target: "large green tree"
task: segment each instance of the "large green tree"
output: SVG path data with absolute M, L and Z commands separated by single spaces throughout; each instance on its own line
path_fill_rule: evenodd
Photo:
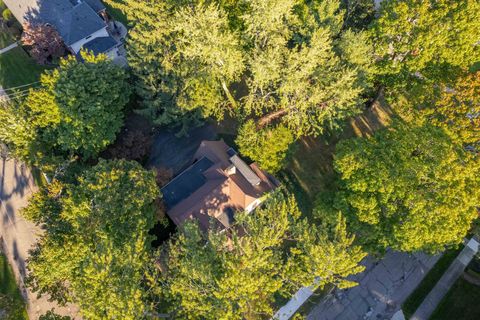
M 334 125 L 338 120 L 357 113 L 363 90 L 369 86 L 365 73 L 373 61 L 371 48 L 365 36 L 360 33 L 357 38 L 353 31 L 343 38 L 344 10 L 340 10 L 340 1 L 331 0 L 315 1 L 292 0 L 230 1 L 142 1 L 124 0 L 112 2 L 127 14 L 133 25 L 128 43 L 132 69 L 139 80 L 137 91 L 144 99 L 144 108 L 141 112 L 151 116 L 159 123 L 177 124 L 196 116 L 213 116 L 220 120 L 225 114 L 234 114 L 241 119 L 248 117 L 257 119 L 260 127 L 270 124 L 281 124 L 288 128 L 297 136 L 322 132 L 325 126 Z M 354 40 L 360 54 L 355 54 L 355 50 L 346 39 Z
M 470 227 L 472 221 L 477 215 L 476 207 L 480 200 L 480 162 L 472 155 L 463 151 L 463 147 L 452 142 L 449 135 L 441 129 L 431 125 L 415 126 L 397 123 L 391 128 L 377 132 L 373 137 L 352 139 L 343 141 L 337 145 L 334 165 L 341 177 L 340 188 L 336 202 L 337 209 L 341 209 L 345 212 L 351 229 L 356 231 L 359 239 L 371 247 L 379 249 L 390 247 L 402 251 L 415 251 L 419 250 L 436 251 L 452 244 L 460 243 Z
M 95 156 L 114 140 L 116 135 L 123 123 L 123 109 L 129 99 L 130 91 L 125 70 L 115 65 L 104 55 L 95 56 L 88 53 L 82 53 L 83 62 L 79 62 L 73 57 L 62 59 L 58 68 L 44 73 L 41 77 L 39 88 L 31 89 L 27 97 L 24 101 L 10 103 L 8 107 L 0 109 L 0 139 L 7 143 L 16 155 L 28 162 L 43 167 L 48 167 L 77 156 L 84 158 L 90 158 Z
M 102 160 L 99 164 L 83 173 L 75 185 L 66 185 L 52 184 L 48 190 L 35 194 L 24 212 L 27 217 L 44 226 L 46 231 L 32 252 L 27 265 L 29 272 L 28 285 L 40 294 L 47 293 L 60 302 L 72 302 L 78 305 L 85 319 L 140 319 L 153 308 L 148 292 L 147 269 L 151 261 L 149 252 L 151 237 L 148 232 L 153 226 L 156 220 L 155 200 L 159 195 L 153 172 L 144 171 L 138 163 L 121 160 L 107 162 Z
M 255 123 L 251 120 L 248 120 L 240 129 L 238 135 L 235 141 L 243 155 L 255 160 L 261 168 L 270 172 L 275 172 L 281 169 L 288 155 L 289 150 L 294 140 L 294 136 L 292 132 L 282 125 L 270 128 L 268 127 L 258 129 Z
M 382 2 L 379 17 L 372 28 L 375 39 L 375 45 L 376 53 L 379 57 L 382 72 L 392 78 L 407 77 L 414 75 L 436 79 L 441 78 L 449 78 L 457 68 L 468 68 L 474 63 L 480 60 L 480 51 L 478 30 L 480 29 L 480 3 L 476 0 L 386 0 Z
M 196 222 L 187 223 L 175 239 L 170 242 L 168 249 L 168 258 L 162 284 L 166 298 L 170 303 L 169 311 L 176 317 L 190 319 L 257 319 L 271 316 L 274 312 L 273 303 L 276 295 L 289 297 L 302 286 L 334 284 L 344 288 L 354 286 L 353 282 L 346 280 L 347 276 L 363 271 L 359 263 L 365 255 L 359 247 L 352 244 L 354 238 L 346 233 L 344 220 L 340 217 L 334 230 L 330 235 L 326 230 L 309 224 L 300 218 L 300 213 L 293 198 L 286 199 L 279 194 L 275 194 L 264 206 L 259 208 L 252 214 L 236 213 L 236 226 L 225 233 L 210 231 L 207 235 L 201 232 Z

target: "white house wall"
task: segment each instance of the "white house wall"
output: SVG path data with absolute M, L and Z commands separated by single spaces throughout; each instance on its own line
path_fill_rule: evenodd
M 93 33 L 89 36 L 83 39 L 76 42 L 69 47 L 75 52 L 73 53 L 78 53 L 84 44 L 96 38 L 103 37 L 108 37 L 109 35 L 106 25 L 105 27 Z

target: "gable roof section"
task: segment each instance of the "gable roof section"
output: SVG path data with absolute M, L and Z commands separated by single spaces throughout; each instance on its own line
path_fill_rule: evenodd
M 249 166 L 230 148 L 222 141 L 202 141 L 194 157 L 197 161 L 169 183 L 162 190 L 168 214 L 175 224 L 182 225 L 187 219 L 197 219 L 201 228 L 205 231 L 212 227 L 221 229 L 230 228 L 235 221 L 234 212 L 241 210 L 252 210 L 251 205 L 266 193 L 274 189 L 276 185 L 270 182 L 270 178 L 253 164 Z
M 47 23 L 55 27 L 63 39 L 65 44 L 69 46 L 82 39 L 105 27 L 105 23 L 92 7 L 88 4 L 93 1 L 84 2 L 73 0 L 3 0 L 10 9 L 14 15 L 22 24 L 27 23 Z
M 167 209 L 171 209 L 176 205 L 187 198 L 204 185 L 207 181 L 203 173 L 213 165 L 212 161 L 205 157 L 204 157 L 193 164 L 165 186 L 162 188 L 163 198 Z
M 117 41 L 110 36 L 106 37 L 97 37 L 83 45 L 83 48 L 93 52 L 96 55 L 107 51 L 111 49 L 117 45 Z

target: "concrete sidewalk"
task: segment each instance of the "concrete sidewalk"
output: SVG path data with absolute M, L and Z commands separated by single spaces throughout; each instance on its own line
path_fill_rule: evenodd
M 72 306 L 66 307 L 60 307 L 55 303 L 49 302 L 46 295 L 40 298 L 25 287 L 24 280 L 27 272 L 26 267 L 26 261 L 29 255 L 28 251 L 33 247 L 42 231 L 39 227 L 21 217 L 18 212 L 22 207 L 26 206 L 30 195 L 35 191 L 34 181 L 30 171 L 25 165 L 14 160 L 7 160 L 0 158 L 0 213 L 1 217 L 0 230 L 0 235 L 2 238 L 2 246 L 15 275 L 18 284 L 22 294 L 27 302 L 27 309 L 30 320 L 38 319 L 39 316 L 54 308 L 56 313 L 63 315 L 67 315 L 78 319 L 76 308 Z
M 362 263 L 366 266 L 366 271 L 351 278 L 360 285 L 347 290 L 335 290 L 333 294 L 328 295 L 320 304 L 315 307 L 308 316 L 307 320 L 345 320 L 368 319 L 391 319 L 394 314 L 400 310 L 402 304 L 441 256 L 430 256 L 423 254 L 409 254 L 392 251 L 388 251 L 380 261 L 368 256 Z
M 18 45 L 18 43 L 16 42 L 2 49 L 0 49 L 0 54 L 6 53 L 7 52 L 17 47 Z
M 475 239 L 471 239 L 453 262 L 434 287 L 427 296 L 411 318 L 411 320 L 425 320 L 429 319 L 443 298 L 448 292 L 452 286 L 462 274 L 464 270 L 478 251 L 479 247 L 479 243 Z

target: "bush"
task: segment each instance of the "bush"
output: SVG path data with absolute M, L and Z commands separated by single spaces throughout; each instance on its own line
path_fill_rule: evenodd
M 13 21 L 13 15 L 10 9 L 6 8 L 8 9 L 4 9 L 2 13 L 2 17 L 5 22 L 9 23 Z
M 124 130 L 117 138 L 114 144 L 110 146 L 107 150 L 107 156 L 114 159 L 120 159 L 135 160 L 140 162 L 145 159 L 151 149 L 152 139 L 150 135 L 142 131 L 138 130 Z

